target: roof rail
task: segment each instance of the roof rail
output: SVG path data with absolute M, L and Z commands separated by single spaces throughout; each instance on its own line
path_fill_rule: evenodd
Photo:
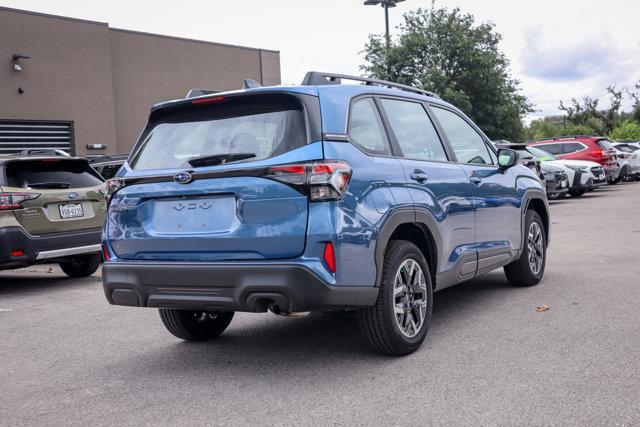
M 186 94 L 185 99 L 188 99 L 197 97 L 205 95 L 209 95 L 221 92 L 222 91 L 213 90 L 197 89 L 193 88 L 195 89 L 188 90 L 190 91 Z
M 581 138 L 607 138 L 599 135 L 579 134 L 575 134 L 573 135 L 562 135 L 551 138 L 548 138 L 555 140 L 559 139 L 563 139 L 574 138 L 574 139 Z
M 433 92 L 416 88 L 411 86 L 401 84 L 378 79 L 340 74 L 313 71 L 309 71 L 305 76 L 301 84 L 306 86 L 309 85 L 340 85 L 342 80 L 348 80 L 362 82 L 366 85 L 372 86 L 375 85 L 384 87 L 395 88 L 440 99 L 438 95 Z

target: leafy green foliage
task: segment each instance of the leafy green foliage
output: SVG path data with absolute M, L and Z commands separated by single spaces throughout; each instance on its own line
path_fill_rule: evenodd
M 624 120 L 617 125 L 611 132 L 608 137 L 615 140 L 640 140 L 640 124 L 638 121 L 628 120 Z
M 445 100 L 453 104 L 471 117 L 474 121 L 490 138 L 518 141 L 524 139 L 524 129 L 521 118 L 533 109 L 527 99 L 519 93 L 518 82 L 511 77 L 508 60 L 499 48 L 500 34 L 496 33 L 492 23 L 477 24 L 471 14 L 464 14 L 458 9 L 437 8 L 433 3 L 431 7 L 404 14 L 404 23 L 399 27 L 400 36 L 387 47 L 384 36 L 371 35 L 364 51 L 365 64 L 360 68 L 369 76 L 415 86 L 436 92 Z
M 599 101 L 588 96 L 584 97 L 581 103 L 573 97 L 569 106 L 562 101 L 560 101 L 558 109 L 566 113 L 566 117 L 571 125 L 591 129 L 599 134 L 608 134 L 617 124 L 621 118 L 620 110 L 622 102 L 623 94 L 621 90 L 617 90 L 614 86 L 610 86 L 606 88 L 610 96 L 610 108 L 603 110 L 598 108 Z
M 591 127 L 584 125 L 566 124 L 562 126 L 547 119 L 538 119 L 532 121 L 525 129 L 526 140 L 537 140 L 565 135 L 586 135 L 597 134 L 596 130 Z
M 633 111 L 632 115 L 635 120 L 640 121 L 640 80 L 639 82 L 635 84 L 635 91 L 627 91 L 628 95 L 632 99 L 633 103 Z

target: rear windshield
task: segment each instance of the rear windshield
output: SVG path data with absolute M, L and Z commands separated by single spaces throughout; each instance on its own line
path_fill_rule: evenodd
M 304 116 L 302 109 L 295 99 L 254 97 L 244 97 L 248 99 L 225 100 L 208 104 L 188 106 L 181 111 L 171 114 L 165 114 L 160 121 L 151 125 L 143 135 L 136 153 L 130 163 L 133 169 L 140 170 L 203 166 L 261 160 L 282 154 L 305 145 L 307 140 Z M 208 162 L 189 164 L 198 158 L 203 159 L 210 158 Z
M 538 158 L 543 159 L 556 159 L 556 157 L 552 154 L 548 152 L 538 148 L 531 146 L 527 147 L 527 149 L 529 152 Z
M 602 140 L 598 140 L 597 143 L 600 147 L 606 150 L 612 149 L 613 147 L 613 146 L 610 141 L 603 139 Z
M 78 159 L 71 159 L 67 160 L 57 159 L 35 159 L 33 160 L 14 161 L 6 164 L 5 171 L 7 186 L 11 187 L 29 189 L 64 189 L 94 187 L 103 182 L 97 173 L 91 168 L 86 160 Z

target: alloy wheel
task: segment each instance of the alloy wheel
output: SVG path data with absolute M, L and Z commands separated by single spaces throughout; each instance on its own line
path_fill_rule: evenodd
M 528 260 L 531 271 L 534 275 L 538 275 L 542 268 L 544 257 L 544 249 L 543 234 L 540 225 L 536 222 L 532 222 L 529 228 L 527 241 L 528 251 Z
M 411 338 L 417 335 L 424 324 L 427 310 L 427 288 L 426 279 L 422 269 L 418 263 L 412 259 L 406 259 L 397 270 L 394 281 L 394 316 L 398 327 L 401 333 L 407 337 Z

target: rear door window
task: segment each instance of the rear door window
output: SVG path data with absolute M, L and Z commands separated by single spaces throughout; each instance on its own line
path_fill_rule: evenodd
M 430 119 L 423 105 L 419 103 L 404 101 L 393 99 L 382 99 L 382 103 L 390 124 L 399 146 L 402 151 L 402 157 L 409 159 L 419 160 L 448 161 L 447 157 L 443 146 L 433 124 Z
M 93 187 L 98 185 L 104 182 L 98 176 L 97 172 L 92 168 L 86 160 L 78 159 L 70 159 L 66 160 L 58 159 L 37 159 L 32 160 L 25 160 L 10 162 L 6 164 L 5 169 L 7 185 L 11 187 L 29 189 L 67 189 Z
M 142 137 L 133 159 L 130 163 L 133 169 L 140 170 L 191 167 L 189 160 L 216 157 L 208 163 L 199 162 L 199 166 L 262 160 L 282 154 L 305 145 L 307 141 L 305 122 L 302 108 L 293 97 L 275 97 L 246 96 L 237 99 L 229 98 L 207 104 L 186 105 L 174 112 L 164 112 L 162 118 L 147 129 Z
M 565 143 L 563 144 L 562 144 L 564 149 L 564 153 L 573 153 L 584 149 L 586 147 L 580 143 Z
M 481 135 L 459 115 L 453 112 L 433 106 L 432 108 L 446 135 L 454 151 L 458 161 L 462 163 L 481 164 L 490 165 L 494 164 L 494 158 Z
M 390 155 L 390 151 L 387 140 L 382 121 L 372 98 L 364 98 L 354 102 L 351 107 L 349 129 L 349 133 L 350 141 L 367 153 L 374 155 Z
M 564 150 L 563 149 L 562 144 L 556 143 L 552 143 L 554 144 L 544 144 L 534 146 L 537 147 L 545 151 L 554 155 L 560 155 L 564 154 Z

